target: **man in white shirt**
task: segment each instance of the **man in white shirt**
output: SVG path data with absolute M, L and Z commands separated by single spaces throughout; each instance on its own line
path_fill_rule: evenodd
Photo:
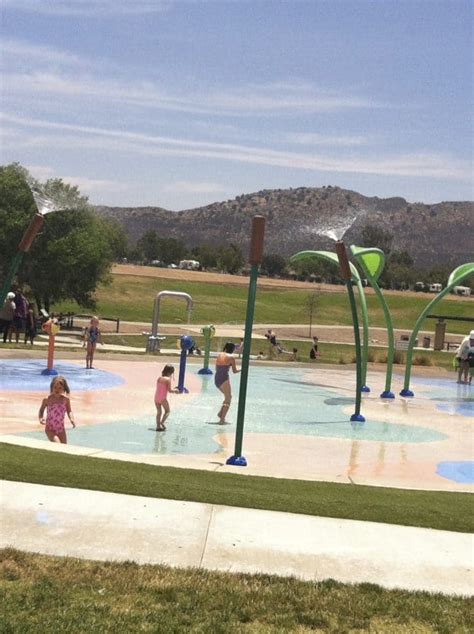
M 456 353 L 456 358 L 458 361 L 458 383 L 468 383 L 469 365 L 469 355 L 474 347 L 474 330 L 471 330 L 469 336 L 465 337 L 461 343 Z

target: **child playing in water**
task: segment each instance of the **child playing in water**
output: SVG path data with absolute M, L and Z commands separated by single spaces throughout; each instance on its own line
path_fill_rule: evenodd
M 172 388 L 171 382 L 174 372 L 174 367 L 171 365 L 165 365 L 162 371 L 162 375 L 158 379 L 156 384 L 155 403 L 157 412 L 156 417 L 156 431 L 164 431 L 167 429 L 164 425 L 165 420 L 167 419 L 170 413 L 170 406 L 167 399 L 168 393 L 178 393 L 178 388 Z M 162 418 L 162 410 L 164 410 L 164 414 Z
M 99 319 L 94 315 L 91 319 L 90 324 L 85 330 L 84 335 L 84 340 L 86 343 L 87 348 L 86 353 L 86 369 L 93 369 L 93 360 L 95 349 L 96 349 L 97 341 L 103 345 L 101 334 L 99 327 Z
M 76 427 L 71 409 L 69 396 L 70 390 L 65 378 L 58 375 L 53 378 L 50 385 L 50 395 L 43 400 L 39 412 L 39 420 L 40 424 L 45 425 L 45 432 L 48 438 L 52 442 L 59 442 L 63 444 L 67 444 L 67 439 L 64 422 L 66 412 L 73 428 Z M 45 410 L 47 410 L 46 420 L 44 417 Z
M 224 401 L 218 413 L 219 424 L 226 424 L 225 418 L 230 406 L 232 398 L 231 387 L 229 376 L 230 368 L 234 374 L 241 371 L 236 369 L 236 363 L 233 354 L 235 350 L 235 344 L 231 342 L 228 342 L 224 345 L 223 352 L 219 353 L 216 359 L 215 374 L 215 386 L 221 391 L 224 396 Z

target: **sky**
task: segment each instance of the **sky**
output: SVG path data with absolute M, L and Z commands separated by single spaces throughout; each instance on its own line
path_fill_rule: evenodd
M 472 163 L 473 153 L 472 112 L 473 78 L 472 1 L 464 0 L 1 0 L 1 164 L 19 162 L 41 181 L 57 177 L 75 185 L 94 204 L 117 206 L 158 206 L 173 210 L 189 209 L 263 189 L 338 186 L 378 197 L 402 196 L 412 203 L 473 199 Z

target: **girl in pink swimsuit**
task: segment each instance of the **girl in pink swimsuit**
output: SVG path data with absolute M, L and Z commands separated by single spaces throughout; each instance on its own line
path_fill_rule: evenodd
M 156 417 L 156 431 L 164 431 L 167 429 L 164 425 L 165 420 L 167 419 L 170 413 L 170 406 L 167 397 L 169 392 L 177 393 L 179 389 L 171 387 L 171 382 L 174 372 L 174 367 L 171 365 L 165 365 L 162 371 L 162 375 L 158 379 L 156 384 L 155 403 L 157 412 Z M 162 410 L 164 410 L 164 414 L 162 418 Z
M 59 442 L 63 444 L 67 444 L 67 439 L 64 422 L 66 412 L 73 428 L 76 427 L 71 409 L 69 396 L 70 390 L 65 378 L 58 375 L 53 378 L 50 385 L 50 394 L 47 398 L 43 399 L 39 412 L 39 420 L 40 424 L 45 425 L 45 432 L 48 438 L 52 442 Z M 44 416 L 45 410 L 47 410 L 46 420 Z

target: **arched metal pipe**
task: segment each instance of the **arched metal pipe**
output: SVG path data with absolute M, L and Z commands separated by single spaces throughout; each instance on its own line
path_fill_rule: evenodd
M 156 337 L 158 333 L 158 324 L 159 320 L 160 304 L 161 298 L 166 297 L 183 298 L 187 303 L 188 319 L 188 323 L 190 322 L 191 314 L 193 303 L 191 296 L 189 294 L 182 292 L 164 291 L 160 291 L 156 296 L 154 302 L 153 314 L 152 321 L 152 331 L 151 336 Z

